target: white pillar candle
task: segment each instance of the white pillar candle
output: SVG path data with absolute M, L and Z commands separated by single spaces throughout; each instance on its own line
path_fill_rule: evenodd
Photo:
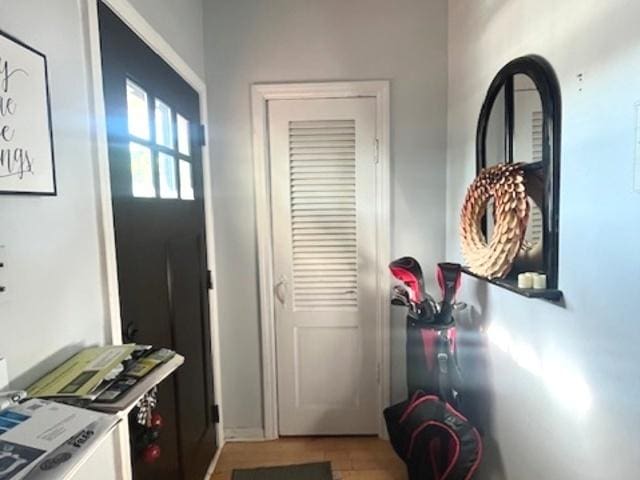
M 533 288 L 533 275 L 529 272 L 525 272 L 527 273 L 522 273 L 518 275 L 518 288 L 527 289 Z
M 533 275 L 533 288 L 536 289 L 546 289 L 547 283 L 547 279 L 545 274 L 537 274 Z

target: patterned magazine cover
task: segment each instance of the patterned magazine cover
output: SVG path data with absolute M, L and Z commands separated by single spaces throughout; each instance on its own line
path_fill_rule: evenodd
M 0 480 L 12 480 L 48 478 L 64 478 L 65 474 L 73 469 L 79 457 L 117 424 L 117 417 L 40 399 L 33 399 L 0 412 Z M 52 470 L 56 470 L 55 475 L 50 474 Z

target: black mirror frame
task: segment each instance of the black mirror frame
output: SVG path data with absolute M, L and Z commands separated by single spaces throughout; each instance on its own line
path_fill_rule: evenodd
M 559 82 L 551 65 L 543 58 L 537 55 L 527 55 L 513 60 L 504 66 L 497 74 L 490 85 L 481 109 L 476 132 L 476 168 L 478 173 L 486 166 L 486 137 L 489 119 L 494 102 L 501 88 L 505 85 L 505 120 L 506 124 L 505 153 L 506 163 L 513 163 L 513 133 L 514 117 L 513 94 L 513 76 L 517 74 L 525 74 L 533 81 L 540 95 L 543 113 L 543 141 L 542 162 L 525 164 L 525 168 L 544 177 L 544 203 L 541 207 L 544 217 L 543 241 L 544 249 L 544 265 L 547 276 L 547 289 L 558 289 L 559 217 L 560 160 L 561 120 L 561 99 Z

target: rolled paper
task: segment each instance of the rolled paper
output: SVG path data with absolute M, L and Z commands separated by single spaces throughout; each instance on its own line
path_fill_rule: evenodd
M 533 288 L 534 276 L 529 272 L 525 272 L 527 273 L 522 273 L 518 275 L 518 288 L 527 289 Z
M 547 278 L 545 274 L 535 274 L 533 277 L 533 288 L 536 289 L 546 289 L 547 285 Z

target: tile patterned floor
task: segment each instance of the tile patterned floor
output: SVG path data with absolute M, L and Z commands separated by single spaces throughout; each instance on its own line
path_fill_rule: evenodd
M 397 458 L 388 442 L 372 437 L 295 437 L 266 442 L 236 443 L 227 443 L 223 449 L 214 474 L 210 480 L 230 480 L 232 469 L 250 468 L 327 461 L 331 462 L 335 478 L 345 480 L 407 480 L 404 464 Z

